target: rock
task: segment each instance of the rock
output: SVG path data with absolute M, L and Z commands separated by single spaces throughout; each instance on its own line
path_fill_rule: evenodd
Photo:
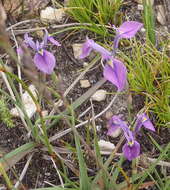
M 91 86 L 90 82 L 88 81 L 90 80 L 80 80 L 81 89 L 82 88 L 87 88 Z
M 143 11 L 144 9 L 143 5 L 139 4 L 138 3 L 138 7 L 137 5 L 138 10 Z
M 121 128 L 116 129 L 114 132 L 111 132 L 113 133 L 108 135 L 114 138 L 117 138 L 121 133 L 122 132 Z
M 64 8 L 55 9 L 55 8 L 50 7 L 46 7 L 46 9 L 42 10 L 41 9 L 40 15 L 40 19 L 45 22 L 57 22 L 61 23 L 62 22 L 65 15 L 65 13 Z
M 22 101 L 25 108 L 25 110 L 29 118 L 31 118 L 35 113 L 37 109 L 37 108 L 34 102 L 31 97 L 26 90 L 25 94 L 24 92 L 22 96 Z M 37 93 L 36 89 L 34 85 L 30 85 L 29 88 L 29 89 L 32 93 L 35 98 L 37 99 Z M 19 114 L 17 108 L 12 108 L 11 110 L 11 114 L 16 117 L 19 117 Z
M 98 132 L 101 131 L 102 126 L 100 125 L 96 125 L 96 129 Z
M 140 31 L 143 33 L 147 32 L 146 31 L 146 30 L 143 26 Z
M 165 11 L 163 5 L 158 5 L 156 6 L 157 14 L 157 18 L 158 22 L 162 25 L 165 25 L 166 24 L 166 20 Z
M 92 100 L 100 102 L 101 101 L 105 100 L 106 98 L 106 93 L 108 93 L 104 90 L 100 89 L 101 90 L 98 90 L 93 94 L 91 98 L 92 98 Z
M 82 48 L 83 44 L 77 43 L 76 43 L 72 45 L 74 57 L 77 59 L 79 59 L 80 56 L 82 52 Z
M 99 143 L 98 144 L 101 151 L 110 151 L 111 149 L 111 151 L 115 149 L 115 145 L 114 144 L 109 142 L 110 141 L 101 140 L 97 142 Z
M 83 67 L 85 67 L 89 66 L 89 63 L 85 62 L 83 63 Z

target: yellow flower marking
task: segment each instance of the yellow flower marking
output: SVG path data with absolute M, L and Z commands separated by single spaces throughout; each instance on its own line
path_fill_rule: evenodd
M 144 117 L 142 118 L 142 122 L 144 122 L 148 120 L 146 119 L 148 118 Z
M 43 56 L 43 49 L 41 49 L 37 52 Z
M 106 63 L 109 64 L 113 69 L 114 67 L 112 60 L 110 60 Z
M 130 141 L 129 140 L 128 145 L 133 146 L 134 142 L 135 141 Z

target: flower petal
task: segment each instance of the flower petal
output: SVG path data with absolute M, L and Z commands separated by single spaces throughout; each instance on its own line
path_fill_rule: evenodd
M 27 32 L 24 36 L 24 40 L 26 44 L 30 46 L 30 47 L 36 51 L 37 50 L 35 42 L 34 43 L 33 38 L 28 36 L 28 34 Z
M 139 156 L 140 152 L 140 144 L 136 141 L 133 142 L 135 143 L 131 146 L 127 143 L 123 146 L 122 150 L 125 157 L 130 161 L 134 159 Z
M 114 132 L 119 128 L 121 128 L 122 129 L 127 140 L 128 141 L 133 141 L 134 139 L 132 135 L 130 134 L 132 133 L 127 125 L 125 121 L 121 120 L 119 116 L 114 115 L 109 121 L 108 125 L 109 127 L 107 134 L 107 135 L 112 136 L 113 131 Z
M 16 50 L 18 55 L 21 56 L 23 56 L 24 53 L 22 48 L 19 46 Z
M 149 118 L 144 112 L 143 114 L 141 114 L 137 115 L 136 125 L 135 128 L 135 132 L 139 132 L 139 131 L 142 126 L 142 125 L 146 128 L 150 130 L 155 132 L 155 128 Z
M 45 50 L 43 50 L 43 54 L 41 55 L 40 53 L 36 53 L 34 57 L 34 62 L 37 68 L 41 71 L 47 74 L 51 74 L 53 71 L 56 64 L 56 62 L 55 58 L 53 54 Z
M 111 52 L 108 51 L 108 50 L 96 43 L 92 40 L 87 38 L 86 42 L 84 44 L 82 49 L 82 53 L 80 57 L 80 59 L 82 59 L 88 56 L 92 50 L 94 50 L 99 53 L 100 53 L 102 57 L 104 60 L 108 60 L 111 59 L 112 55 L 111 56 Z
M 90 52 L 91 54 L 92 49 L 86 41 L 83 45 L 82 49 L 82 53 L 79 58 L 82 59 L 83 59 L 88 56 L 89 56 Z
M 61 44 L 51 36 L 48 36 L 48 40 L 53 44 L 57 46 L 61 46 Z
M 142 28 L 143 24 L 139 22 L 133 21 L 126 21 L 128 22 L 124 22 L 118 29 L 119 34 L 121 37 L 122 38 L 130 38 L 134 37 L 137 32 Z
M 113 134 L 119 127 L 120 129 L 120 123 L 122 120 L 118 117 L 120 116 L 113 116 L 109 121 L 108 126 L 108 130 L 107 135 L 112 136 L 112 132 Z
M 112 59 L 112 65 L 107 64 L 105 65 L 103 74 L 105 78 L 113 84 L 118 88 L 118 91 L 122 91 L 125 87 L 127 80 L 127 71 L 125 65 L 120 61 L 116 59 Z

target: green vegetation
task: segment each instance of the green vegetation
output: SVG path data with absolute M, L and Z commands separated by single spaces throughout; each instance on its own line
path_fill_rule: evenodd
M 120 9 L 122 4 L 122 0 L 104 0 L 106 1 L 100 0 L 70 0 L 68 4 L 69 9 L 68 10 L 68 11 L 72 16 L 74 19 L 81 23 L 88 23 L 92 25 L 93 26 L 83 26 L 83 28 L 90 30 L 94 32 L 103 36 L 105 36 L 109 35 L 108 31 L 105 25 L 113 24 L 118 25 L 116 24 L 120 24 L 121 20 L 121 14 Z
M 98 81 L 82 95 L 73 102 L 67 99 L 67 94 L 60 93 L 60 78 L 56 76 L 55 72 L 47 77 L 50 81 L 47 86 L 44 75 L 39 75 L 37 81 L 31 80 L 36 85 L 43 77 L 43 82 L 42 86 L 50 93 L 52 99 L 44 98 L 43 93 L 37 99 L 29 89 L 27 75 L 21 78 L 17 72 L 10 72 L 4 66 L 6 61 L 2 58 L 0 61 L 0 75 L 2 72 L 5 78 L 4 83 L 8 90 L 0 88 L 0 120 L 6 127 L 14 127 L 16 122 L 12 120 L 8 106 L 8 102 L 17 107 L 22 113 L 20 116 L 20 121 L 28 136 L 23 144 L 7 153 L 1 155 L 1 146 L 0 149 L 0 175 L 9 190 L 26 189 L 22 183 L 21 174 L 16 171 L 15 164 L 23 160 L 27 162 L 24 167 L 23 172 L 27 170 L 32 159 L 32 156 L 36 155 L 38 151 L 47 156 L 49 163 L 51 160 L 51 167 L 56 170 L 58 186 L 43 188 L 35 188 L 35 190 L 121 190 L 125 189 L 130 190 L 136 190 L 153 186 L 159 190 L 169 190 L 170 182 L 170 178 L 166 169 L 170 164 L 170 143 L 166 144 L 159 144 L 152 134 L 145 133 L 146 141 L 151 142 L 155 158 L 150 158 L 149 153 L 143 154 L 138 158 L 128 163 L 120 152 L 125 137 L 120 137 L 115 149 L 106 156 L 101 155 L 100 148 L 98 143 L 99 139 L 94 117 L 96 116 L 94 112 L 92 102 L 90 115 L 84 123 L 75 113 L 79 107 L 83 105 L 92 95 L 98 89 L 107 81 L 102 78 Z M 169 48 L 170 40 L 163 39 L 156 45 L 155 26 L 153 12 L 152 8 L 148 1 L 144 1 L 144 11 L 143 16 L 146 32 L 146 42 L 141 42 L 136 39 L 131 40 L 127 51 L 118 51 L 118 55 L 128 68 L 128 74 L 129 90 L 132 94 L 137 94 L 145 97 L 144 108 L 147 112 L 152 113 L 155 119 L 154 122 L 156 129 L 163 129 L 160 127 L 170 127 L 170 69 Z M 95 36 L 103 40 L 107 37 L 114 36 L 105 26 L 111 24 L 120 25 L 122 18 L 120 10 L 123 0 L 70 0 L 67 9 L 71 16 L 78 22 L 83 24 L 87 23 L 92 25 L 71 27 L 57 32 L 61 33 L 67 30 L 80 29 L 87 29 L 95 33 Z M 36 106 L 36 113 L 33 118 L 29 118 L 22 101 L 21 94 L 18 89 L 22 89 L 29 94 Z M 11 56 L 18 67 L 18 70 L 23 67 L 19 63 L 12 47 L 5 47 L 7 44 L 0 41 L 0 45 Z M 81 73 L 83 77 L 87 71 L 97 66 L 100 60 L 100 56 L 96 56 Z M 55 141 L 57 142 L 57 147 L 61 142 L 63 150 L 70 151 L 68 157 L 58 154 Z M 68 138 L 69 143 L 61 138 L 69 132 L 74 138 Z M 62 111 L 54 104 L 61 100 L 63 103 Z M 62 130 L 58 132 L 53 131 L 53 127 L 59 126 L 63 124 Z M 51 113 L 46 116 L 43 115 L 44 108 L 50 108 Z M 85 132 L 82 133 L 76 128 L 85 125 Z M 72 86 L 67 93 L 75 87 L 81 76 Z M 126 40 L 121 40 L 122 44 L 126 47 Z M 28 53 L 24 57 L 30 61 Z M 32 68 L 28 68 L 27 73 L 32 72 Z M 128 165 L 129 169 L 124 169 L 124 164 Z M 16 180 L 11 179 L 12 174 Z M 67 125 L 67 130 L 63 129 Z M 107 44 L 113 43 L 109 41 Z M 93 161 L 93 165 L 89 164 Z
M 130 54 L 131 58 L 127 56 L 123 55 L 123 57 L 127 63 L 129 70 L 129 79 L 130 87 L 131 91 L 136 94 L 140 94 L 146 97 L 145 101 L 145 105 L 146 109 L 154 113 L 157 118 L 156 126 L 161 125 L 167 127 L 169 126 L 170 118 L 170 101 L 169 97 L 170 93 L 170 67 L 168 55 L 167 56 L 168 41 L 165 41 L 161 52 L 151 44 L 142 44 L 139 42 L 134 43 L 132 50 Z
M 14 127 L 14 121 L 13 123 L 12 117 L 10 113 L 9 109 L 7 105 L 6 98 L 5 99 L 2 95 L 0 98 L 0 122 L 3 122 L 6 126 L 10 128 Z

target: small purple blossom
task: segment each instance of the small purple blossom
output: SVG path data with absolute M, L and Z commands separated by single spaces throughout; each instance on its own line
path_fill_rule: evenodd
M 140 114 L 138 114 L 137 117 L 135 129 L 136 134 L 138 132 L 139 132 L 141 127 L 143 126 L 147 129 L 151 130 L 151 131 L 155 132 L 155 129 L 153 125 L 148 116 L 144 113 Z
M 124 64 L 119 60 L 115 59 L 111 59 L 110 64 L 106 64 L 104 68 L 103 74 L 105 78 L 113 84 L 118 88 L 118 91 L 122 91 L 126 85 L 127 81 L 126 79 L 127 77 L 127 70 Z
M 122 149 L 124 156 L 130 161 L 138 157 L 140 153 L 140 145 L 137 141 L 133 141 L 133 144 L 125 143 Z
M 129 127 L 127 125 L 125 121 L 121 120 L 119 116 L 114 116 L 110 119 L 109 124 L 108 133 L 106 134 L 111 136 L 113 132 L 119 128 L 121 128 L 124 134 L 126 139 L 126 143 L 123 146 L 122 151 L 125 157 L 130 161 L 134 159 L 139 156 L 140 152 L 140 144 L 136 141 L 135 137 L 137 133 L 140 129 L 142 126 L 142 125 L 146 128 L 150 130 L 155 131 L 155 129 L 153 125 L 148 117 L 145 113 L 144 113 L 137 116 L 137 120 L 135 124 L 135 130 L 133 131 L 131 131 Z
M 114 25 L 113 27 L 116 31 L 116 35 L 114 41 L 114 49 L 117 49 L 118 47 L 119 40 L 123 38 L 129 39 L 135 36 L 136 33 L 142 28 L 143 24 L 139 22 L 133 21 L 127 21 L 125 22 L 121 25 L 121 26 L 117 28 Z
M 93 40 L 88 38 L 87 36 L 86 38 L 86 42 L 83 44 L 82 53 L 80 56 L 80 59 L 82 59 L 88 56 L 89 56 L 89 55 L 93 49 L 94 51 L 95 49 L 95 51 L 100 53 L 103 59 L 104 60 L 108 60 L 112 58 L 111 52 L 106 49 L 93 41 Z
M 56 64 L 56 60 L 54 55 L 50 52 L 45 49 L 47 45 L 48 41 L 49 41 L 55 45 L 57 46 L 61 46 L 60 45 L 53 37 L 49 35 L 47 31 L 45 29 L 45 35 L 42 42 L 40 44 L 38 40 L 35 42 L 32 37 L 29 37 L 27 33 L 24 36 L 24 40 L 25 44 L 33 49 L 36 53 L 34 57 L 34 62 L 37 68 L 41 71 L 47 74 L 51 74 L 52 73 L 54 69 Z
M 81 59 L 87 57 L 90 53 L 93 49 L 94 50 L 100 53 L 102 57 L 102 59 L 108 61 L 109 64 L 107 64 L 105 65 L 103 73 L 104 77 L 118 88 L 118 91 L 122 91 L 124 88 L 126 84 L 127 80 L 127 71 L 125 66 L 121 61 L 114 58 L 113 57 L 110 51 L 109 51 L 103 47 L 96 43 L 92 40 L 87 38 L 85 43 L 84 44 L 82 49 L 82 53 L 80 57 Z

